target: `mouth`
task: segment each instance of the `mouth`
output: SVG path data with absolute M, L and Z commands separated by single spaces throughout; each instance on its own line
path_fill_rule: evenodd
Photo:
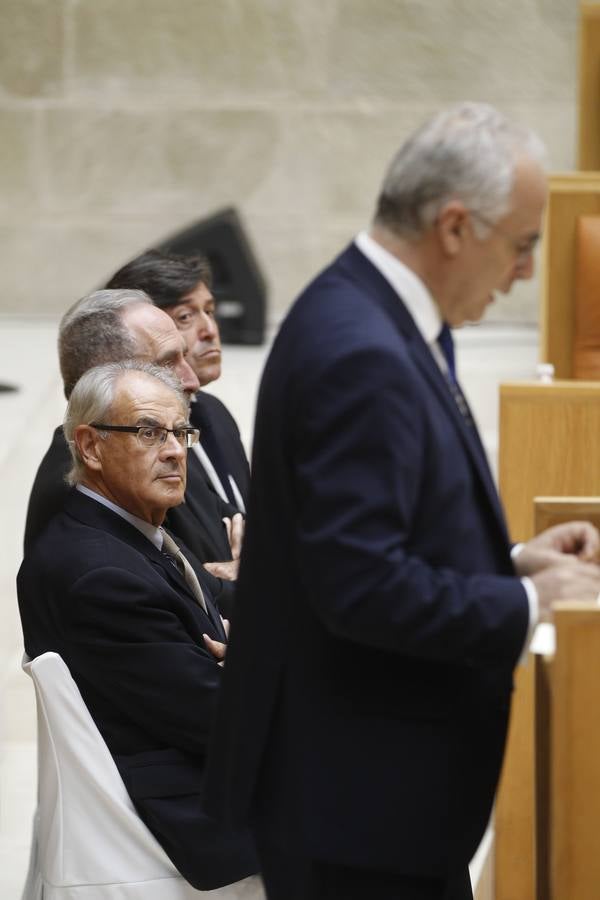
M 200 359 L 215 358 L 221 358 L 221 351 L 215 348 L 211 348 L 199 354 L 196 354 L 196 357 Z
M 168 474 L 158 475 L 156 480 L 160 480 L 165 481 L 170 484 L 178 484 L 183 483 L 183 476 L 179 473 L 166 473 Z

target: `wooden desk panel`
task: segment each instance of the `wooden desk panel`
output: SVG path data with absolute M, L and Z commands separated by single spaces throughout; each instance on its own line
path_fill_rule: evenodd
M 500 420 L 499 485 L 512 539 L 516 541 L 526 541 L 535 534 L 533 497 L 546 495 L 567 496 L 600 496 L 600 382 L 556 382 L 551 385 L 532 383 L 505 384 L 500 387 Z
M 550 175 L 548 204 L 545 217 L 541 272 L 541 300 L 540 317 L 541 327 L 540 360 L 554 364 L 556 378 L 568 379 L 573 376 L 572 355 L 574 332 L 575 238 L 577 218 L 582 215 L 600 215 L 600 172 L 576 172 Z M 600 69 L 597 79 L 600 87 Z
M 578 169 L 583 170 L 600 170 L 600 5 L 582 2 L 580 10 L 579 46 L 578 113 Z

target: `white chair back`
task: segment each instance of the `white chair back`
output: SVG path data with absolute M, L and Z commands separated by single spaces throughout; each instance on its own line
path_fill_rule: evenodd
M 36 895 L 22 900 L 37 900 L 40 883 L 43 900 L 191 900 L 205 894 L 192 888 L 179 874 L 162 848 L 137 814 L 110 753 L 92 718 L 66 665 L 58 653 L 48 652 L 32 660 L 25 659 L 23 667 L 33 680 L 36 692 L 38 725 L 38 813 L 34 833 L 34 851 L 36 858 L 29 872 L 27 889 Z

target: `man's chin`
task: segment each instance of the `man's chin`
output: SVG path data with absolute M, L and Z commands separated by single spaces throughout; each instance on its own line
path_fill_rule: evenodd
M 204 367 L 199 364 L 193 366 L 194 371 L 200 383 L 200 389 L 211 383 L 219 378 L 221 374 L 221 363 Z
M 498 287 L 497 289 L 500 293 L 504 295 L 508 294 L 511 290 L 514 283 L 517 279 L 515 275 L 511 273 Z
M 493 293 L 489 293 L 483 301 L 481 301 L 476 310 L 473 310 L 473 315 L 467 320 L 471 323 L 477 324 L 482 320 L 485 315 L 488 308 L 496 301 Z
M 179 478 L 170 480 L 163 478 L 159 480 L 161 496 L 168 503 L 168 507 L 179 505 L 184 501 L 185 491 L 185 482 Z
M 185 497 L 183 493 L 173 493 L 172 495 L 163 498 L 165 505 L 165 510 L 171 509 L 180 505 L 185 502 Z

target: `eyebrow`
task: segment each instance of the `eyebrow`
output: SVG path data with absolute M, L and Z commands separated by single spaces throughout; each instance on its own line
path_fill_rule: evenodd
M 183 348 L 173 348 L 173 349 L 166 351 L 158 356 L 156 360 L 156 364 L 160 366 L 168 365 L 176 361 L 178 357 L 180 352 L 183 353 Z
M 198 309 L 191 306 L 193 300 L 184 300 L 180 301 L 171 308 L 176 312 L 181 309 L 186 309 L 197 315 L 204 309 L 208 307 L 216 307 L 216 301 L 213 295 L 212 297 L 201 304 L 202 309 Z
M 136 421 L 136 425 L 160 426 L 161 424 L 157 418 L 150 416 L 144 415 L 139 417 Z
M 159 420 L 152 416 L 144 415 L 137 418 L 136 425 L 144 426 L 145 425 L 153 427 L 155 426 L 160 427 L 167 427 Z M 174 429 L 181 428 L 192 427 L 188 421 L 184 419 L 183 421 L 176 422 L 173 426 Z

